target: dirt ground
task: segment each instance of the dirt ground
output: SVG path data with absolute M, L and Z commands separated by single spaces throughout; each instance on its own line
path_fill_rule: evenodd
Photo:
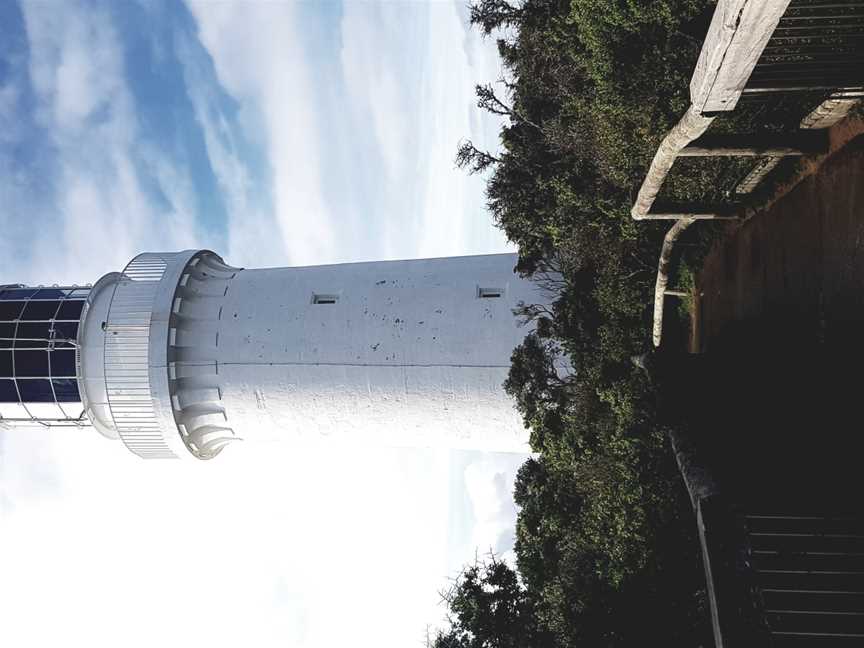
M 696 325 L 698 332 L 691 344 L 692 351 L 713 351 L 744 346 L 757 352 L 767 348 L 781 350 L 815 346 L 860 353 L 864 362 L 864 135 L 859 135 L 822 164 L 816 172 L 805 179 L 766 211 L 735 227 L 709 254 L 696 281 L 702 296 L 697 302 Z

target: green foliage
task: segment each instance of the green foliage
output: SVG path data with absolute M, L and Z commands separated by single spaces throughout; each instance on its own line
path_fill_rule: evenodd
M 657 252 L 663 235 L 663 225 L 633 222 L 629 214 L 632 197 L 661 138 L 687 108 L 689 80 L 714 3 L 707 0 L 527 0 L 521 3 L 481 0 L 472 7 L 472 21 L 487 35 L 504 26 L 514 35 L 497 43 L 509 73 L 504 87 L 477 86 L 478 107 L 508 118 L 501 134 L 502 150 L 493 154 L 463 142 L 456 161 L 469 172 L 490 171 L 486 200 L 496 222 L 520 248 L 519 272 L 549 281 L 560 295 L 551 308 L 524 306 L 520 316 L 534 321 L 537 329 L 515 350 L 506 387 L 523 416 L 537 457 L 526 462 L 518 474 L 514 496 L 519 509 L 516 544 L 518 576 L 499 561 L 469 566 L 446 597 L 451 614 L 452 630 L 438 637 L 435 647 L 697 645 L 708 635 L 703 609 L 699 606 L 702 581 L 692 515 L 646 382 L 629 360 L 646 347 Z M 687 197 L 717 193 L 709 170 L 677 184 L 679 193 Z M 562 371 L 565 357 L 576 371 Z
M 687 296 L 679 298 L 678 310 L 679 317 L 685 321 L 689 321 L 693 314 L 694 302 L 693 297 L 693 293 L 695 289 L 695 278 L 693 270 L 687 264 L 681 264 L 676 273 L 677 277 L 674 289 L 687 293 Z
M 464 570 L 449 589 L 441 594 L 452 616 L 449 630 L 438 635 L 432 643 L 432 648 L 550 648 L 554 646 L 552 635 L 540 627 L 531 594 L 521 584 L 515 571 L 504 562 L 492 556 L 486 561 L 478 561 Z
M 523 306 L 520 315 L 537 326 L 514 353 L 506 387 L 524 418 L 536 456 L 524 464 L 516 482 L 515 499 L 520 508 L 515 541 L 519 576 L 496 561 L 468 568 L 447 598 L 454 628 L 439 637 L 437 648 L 495 646 L 691 646 L 710 642 L 694 520 L 646 380 L 634 368 L 629 359 L 649 346 L 657 257 L 665 227 L 657 222 L 634 223 L 628 211 L 658 144 L 689 105 L 689 81 L 716 2 L 706 0 L 477 0 L 471 8 L 471 20 L 487 37 L 502 27 L 507 35 L 497 45 L 508 72 L 499 86 L 477 85 L 478 107 L 507 118 L 500 152 L 481 151 L 468 141 L 461 143 L 456 162 L 469 172 L 489 172 L 486 200 L 495 222 L 519 248 L 518 272 L 547 282 L 559 295 L 552 307 Z M 688 202 L 724 200 L 746 169 L 739 160 L 695 158 L 677 161 L 660 198 Z M 713 132 L 795 129 L 813 96 L 793 101 L 773 100 L 739 106 L 732 116 L 715 120 Z M 685 261 L 695 265 L 718 229 L 705 223 L 690 230 L 679 245 Z M 693 285 L 684 265 L 678 287 Z M 561 371 L 565 357 L 575 371 Z

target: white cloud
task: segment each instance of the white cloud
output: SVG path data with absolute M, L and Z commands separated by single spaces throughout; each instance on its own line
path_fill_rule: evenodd
M 139 137 L 135 106 L 125 78 L 123 49 L 110 17 L 97 7 L 80 7 L 73 3 L 54 4 L 26 3 L 22 4 L 29 50 L 29 80 L 35 95 L 34 127 L 41 130 L 50 143 L 38 159 L 40 167 L 14 168 L 13 177 L 5 177 L 3 191 L 9 198 L 0 217 L 12 239 L 6 243 L 14 253 L 0 260 L 0 272 L 18 281 L 42 283 L 95 281 L 104 272 L 120 269 L 140 249 L 174 249 L 192 246 L 197 236 L 187 170 L 178 167 L 164 153 Z M 158 208 L 143 188 L 140 178 L 141 169 L 149 170 L 170 206 Z M 5 165 L 14 166 L 7 156 Z
M 406 6 L 398 3 L 375 5 L 373 10 L 361 3 L 346 3 L 343 19 L 341 61 L 347 88 L 349 112 L 355 113 L 354 123 L 366 123 L 372 131 L 383 163 L 382 178 L 390 192 L 381 196 L 391 213 L 383 215 L 389 222 L 384 254 L 389 257 L 419 256 L 423 257 L 510 251 L 502 234 L 494 228 L 484 207 L 484 177 L 471 177 L 453 165 L 458 141 L 470 137 L 478 146 L 496 150 L 500 120 L 488 114 L 480 114 L 475 104 L 474 84 L 494 80 L 499 76 L 498 59 L 494 44 L 467 30 L 458 2 Z
M 283 236 L 273 235 L 279 231 L 279 225 L 273 214 L 267 209 L 269 196 L 259 196 L 256 191 L 266 190 L 270 182 L 253 182 L 252 173 L 238 148 L 237 135 L 227 122 L 217 90 L 213 85 L 188 35 L 178 34 L 175 41 L 178 57 L 183 69 L 187 92 L 193 107 L 195 118 L 201 129 L 209 161 L 218 184 L 228 217 L 228 249 L 220 251 L 229 262 L 238 265 L 254 264 L 259 265 L 284 265 L 287 254 Z
M 358 637 L 376 637 L 376 646 L 405 645 L 405 638 L 421 637 L 426 620 L 440 617 L 436 589 L 443 574 L 447 511 L 448 454 L 371 448 L 343 448 L 328 444 L 300 449 L 287 446 L 233 448 L 216 462 L 197 464 L 141 461 L 89 430 L 72 431 L 48 440 L 46 431 L 30 431 L 7 439 L 7 446 L 0 458 L 0 498 L 17 505 L 0 509 L 0 605 L 4 611 L 4 635 L 12 646 L 30 647 L 84 642 L 89 646 L 133 646 L 172 645 L 332 647 Z
M 416 170 L 410 162 L 415 155 L 416 139 L 415 133 L 424 126 L 411 118 L 418 107 L 410 101 L 415 85 L 422 83 L 422 61 L 418 60 L 409 40 L 423 27 L 430 11 L 430 6 L 407 7 L 399 4 L 369 6 L 358 3 L 348 3 L 344 8 L 341 26 L 342 43 L 340 61 L 347 92 L 346 109 L 357 116 L 373 133 L 379 154 L 383 160 L 384 181 L 396 188 L 395 182 L 407 180 L 416 175 Z M 416 68 L 417 76 L 404 75 L 404 65 Z
M 220 84 L 240 106 L 239 122 L 246 136 L 262 143 L 266 151 L 273 222 L 262 216 L 265 225 L 250 230 L 250 212 L 262 211 L 244 200 L 249 169 L 212 113 L 213 102 L 189 79 L 190 93 L 207 140 L 208 153 L 231 206 L 231 259 L 238 264 L 247 264 L 246 258 L 275 255 L 274 234 L 278 234 L 288 264 L 298 264 L 510 251 L 501 233 L 493 227 L 483 205 L 484 178 L 468 176 L 454 166 L 455 149 L 462 138 L 471 137 L 481 146 L 496 148 L 499 119 L 477 113 L 473 91 L 474 83 L 497 79 L 499 72 L 495 45 L 466 30 L 458 3 L 404 4 L 344 3 L 335 49 L 310 35 L 299 5 L 219 3 L 193 0 L 188 3 L 198 25 L 200 42 L 211 56 Z
M 242 199 L 236 197 L 243 192 L 243 167 L 229 151 L 217 144 L 219 137 L 213 133 L 218 126 L 202 116 L 201 99 L 193 95 L 197 113 L 207 136 L 208 151 L 222 186 L 233 199 L 230 217 L 231 263 L 247 265 L 247 260 L 260 260 L 260 244 L 267 248 L 278 231 L 287 256 L 282 262 L 295 265 L 310 264 L 332 255 L 335 223 L 323 200 L 318 136 L 321 128 L 311 100 L 313 78 L 299 43 L 296 7 L 288 4 L 188 2 L 198 24 L 200 40 L 211 56 L 220 82 L 241 107 L 241 122 L 248 130 L 264 132 L 259 138 L 266 143 L 273 213 L 277 232 L 273 232 L 267 222 L 252 229 Z
M 512 561 L 512 549 L 514 538 L 517 509 L 512 496 L 515 472 L 522 459 L 515 460 L 510 457 L 502 457 L 488 456 L 467 466 L 465 470 L 465 483 L 475 521 L 472 539 L 472 543 L 481 555 L 492 552 Z
M 114 123 L 117 133 L 128 132 L 129 124 L 121 123 L 127 115 L 129 107 L 119 68 L 122 64 L 121 51 L 112 26 L 105 15 L 97 11 L 87 14 L 72 7 L 65 11 L 54 11 L 47 8 L 26 4 L 22 6 L 30 49 L 30 75 L 34 90 L 39 97 L 38 110 L 39 121 L 45 126 L 65 131 L 78 132 L 99 103 L 114 108 Z

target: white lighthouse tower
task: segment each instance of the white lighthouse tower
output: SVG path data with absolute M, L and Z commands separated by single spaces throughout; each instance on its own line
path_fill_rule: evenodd
M 120 440 L 134 453 L 145 458 L 212 458 L 233 440 L 315 439 L 330 436 L 353 442 L 528 452 L 525 427 L 503 389 L 512 351 L 528 333 L 512 312 L 520 303 L 547 303 L 550 297 L 534 283 L 514 275 L 515 255 L 510 254 L 272 269 L 233 268 L 209 250 L 176 253 L 145 253 L 134 258 L 122 272 L 105 275 L 92 288 L 4 286 L 0 291 L 0 425 L 90 425 L 107 437 Z

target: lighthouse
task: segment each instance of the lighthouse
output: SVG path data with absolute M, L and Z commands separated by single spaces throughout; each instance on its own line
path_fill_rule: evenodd
M 523 304 L 549 303 L 549 295 L 536 283 L 513 274 L 517 255 L 505 254 L 264 269 L 234 268 L 210 250 L 192 250 L 175 253 L 145 253 L 88 287 L 0 286 L 0 426 L 89 426 L 141 457 L 211 459 L 233 441 L 316 441 L 325 438 L 369 445 L 460 448 L 510 452 L 529 452 L 526 429 L 503 388 L 513 351 L 529 330 L 514 312 Z

